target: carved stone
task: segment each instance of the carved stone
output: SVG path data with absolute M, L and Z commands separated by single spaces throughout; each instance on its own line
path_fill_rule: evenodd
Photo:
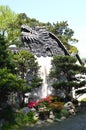
M 31 28 L 25 25 L 22 25 L 21 28 L 22 34 L 22 38 L 21 36 L 22 41 L 25 45 L 26 48 L 31 52 L 38 57 L 42 56 L 44 57 L 48 56 L 51 57 L 55 55 L 69 55 L 68 51 L 66 49 L 59 39 L 53 34 L 45 29 L 44 27 L 37 27 Z

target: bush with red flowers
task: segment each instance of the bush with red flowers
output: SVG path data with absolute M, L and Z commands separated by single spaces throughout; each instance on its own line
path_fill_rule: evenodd
M 50 117 L 49 116 L 50 111 L 54 111 L 53 112 L 56 116 L 56 113 L 59 113 L 60 114 L 62 109 L 63 109 L 64 104 L 62 102 L 58 101 L 58 100 L 57 96 L 51 96 L 53 95 L 49 96 L 45 97 L 47 98 L 42 98 L 38 101 L 33 101 L 31 100 L 27 105 L 27 107 L 32 108 L 36 108 L 37 112 L 39 113 L 39 118 L 42 119 L 40 117 L 42 117 L 42 118 L 47 116 L 45 115 L 49 115 L 46 117 Z
M 51 102 L 51 100 L 50 99 L 46 97 L 47 98 L 43 98 L 38 101 L 39 108 L 40 107 L 48 107 Z
M 50 105 L 51 109 L 54 111 L 60 112 L 63 108 L 63 103 L 62 102 L 54 101 L 56 102 L 52 102 Z
M 30 101 L 27 105 L 28 108 L 34 108 L 37 104 L 38 103 L 34 101 Z
M 63 106 L 62 102 L 58 102 L 57 100 L 57 96 L 56 96 L 50 95 L 52 96 L 47 96 L 46 98 L 42 98 L 38 101 L 33 101 L 31 100 L 27 105 L 27 107 L 32 108 L 38 108 L 38 110 L 42 110 L 41 109 L 43 110 L 46 109 L 50 110 L 48 109 L 62 109 L 63 107 Z
M 50 100 L 52 101 L 50 102 L 54 102 L 58 100 L 58 97 L 54 95 L 50 95 L 46 97 Z

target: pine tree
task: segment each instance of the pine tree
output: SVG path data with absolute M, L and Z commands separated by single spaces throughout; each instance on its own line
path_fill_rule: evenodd
M 53 66 L 51 70 L 50 77 L 53 77 L 51 78 L 55 80 L 54 81 L 52 85 L 56 90 L 61 89 L 61 90 L 65 90 L 66 92 L 66 96 L 69 96 L 71 93 L 73 86 L 76 89 L 80 88 L 84 86 L 85 86 L 86 82 L 86 79 L 81 80 L 80 75 L 82 78 L 82 75 L 85 75 L 86 73 L 86 67 L 85 67 L 82 65 L 80 65 L 76 64 L 77 59 L 75 57 L 69 56 L 54 56 L 52 62 L 52 66 Z M 81 93 L 82 93 L 82 91 L 78 91 Z M 85 88 L 84 91 L 85 93 Z M 79 74 L 80 76 L 78 76 Z
M 5 36 L 0 35 L 0 104 L 7 101 L 8 97 L 8 95 L 12 92 L 17 92 L 18 90 L 22 90 L 22 89 L 24 86 L 24 81 L 18 78 L 16 74 L 13 73 L 15 70 L 14 66 L 12 62 L 11 52 L 9 55 L 9 51 L 7 47 L 7 43 L 4 37 Z

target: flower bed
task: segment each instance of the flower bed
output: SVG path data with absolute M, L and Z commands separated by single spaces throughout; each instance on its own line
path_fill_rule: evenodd
M 27 107 L 31 108 L 35 108 L 38 113 L 39 113 L 39 117 L 40 119 L 45 118 L 45 119 L 49 117 L 50 110 L 51 111 L 53 111 L 54 115 L 56 113 L 60 113 L 63 108 L 63 103 L 58 101 L 56 100 L 58 100 L 56 96 L 49 96 L 45 98 L 42 98 L 38 101 L 37 102 L 31 101 L 27 104 Z

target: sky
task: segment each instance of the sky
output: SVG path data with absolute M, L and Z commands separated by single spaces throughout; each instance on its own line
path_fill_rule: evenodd
M 78 48 L 80 57 L 86 57 L 86 0 L 0 0 L 0 5 L 9 6 L 13 12 L 14 11 L 16 13 L 25 13 L 28 17 L 33 18 L 40 21 L 41 22 L 48 23 L 46 22 L 54 23 L 63 21 L 67 21 L 69 28 L 71 28 L 74 32 L 74 38 L 78 39 L 79 41 L 78 43 L 74 44 L 72 44 Z

